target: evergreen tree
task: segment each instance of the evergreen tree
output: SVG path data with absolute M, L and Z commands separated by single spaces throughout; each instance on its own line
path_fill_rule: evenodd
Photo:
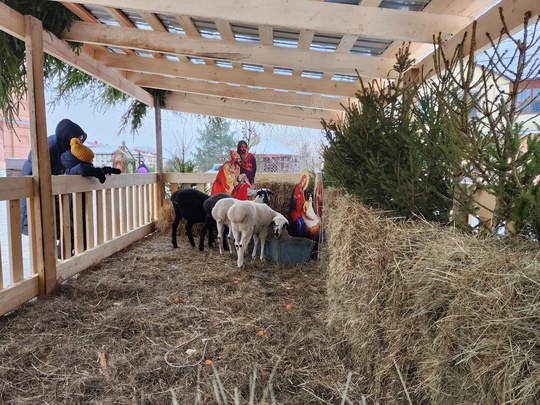
M 199 171 L 202 172 L 209 170 L 215 163 L 226 162 L 229 158 L 229 152 L 231 149 L 236 150 L 235 132 L 231 132 L 231 126 L 229 121 L 225 119 L 217 117 L 210 117 L 203 130 L 198 130 L 198 134 L 197 141 L 199 146 L 196 147 L 196 152 L 193 159 Z
M 341 185 L 368 205 L 374 205 L 407 217 L 419 215 L 431 220 L 444 222 L 448 220 L 452 204 L 451 174 L 447 167 L 440 162 L 440 149 L 444 140 L 437 129 L 436 121 L 429 124 L 435 130 L 424 132 L 414 113 L 418 98 L 417 84 L 413 83 L 405 85 L 401 76 L 413 63 L 409 58 L 408 46 L 398 52 L 395 68 L 398 73 L 398 79 L 383 86 L 376 82 L 366 84 L 360 77 L 361 90 L 357 95 L 359 105 L 346 108 L 346 120 L 339 124 L 325 124 L 328 145 L 323 146 L 325 175 L 334 183 Z M 439 118 L 430 116 L 431 121 Z

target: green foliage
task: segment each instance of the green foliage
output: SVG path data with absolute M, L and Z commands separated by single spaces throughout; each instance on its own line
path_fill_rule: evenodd
M 332 183 L 342 186 L 351 193 L 359 197 L 364 204 L 377 206 L 407 217 L 418 215 L 431 220 L 446 222 L 449 217 L 452 201 L 452 177 L 449 168 L 440 162 L 440 152 L 446 142 L 439 129 L 439 115 L 431 116 L 428 110 L 415 116 L 417 84 L 404 85 L 401 79 L 402 74 L 411 64 L 407 47 L 397 57 L 396 68 L 399 78 L 396 82 L 388 81 L 386 88 L 375 82 L 366 84 L 360 77 L 361 90 L 357 94 L 359 107 L 352 106 L 345 108 L 346 118 L 343 123 L 324 123 L 328 145 L 322 147 L 325 162 L 324 171 Z M 423 122 L 418 119 L 423 117 L 427 122 Z
M 540 32 L 537 19 L 531 30 L 529 14 L 525 16 L 522 37 L 518 38 L 507 31 L 501 10 L 502 31 L 514 45 L 512 49 L 492 41 L 493 51 L 481 67 L 473 59 L 476 31 L 472 31 L 470 48 L 464 49 L 465 38 L 452 57 L 444 54 L 443 39 L 438 38 L 438 49 L 436 61 L 437 79 L 428 84 L 438 103 L 438 107 L 443 114 L 442 127 L 462 153 L 451 156 L 448 160 L 460 175 L 468 178 L 472 184 L 462 191 L 460 195 L 468 197 L 478 190 L 484 190 L 497 198 L 492 223 L 492 231 L 497 232 L 499 228 L 513 222 L 515 231 L 538 237 L 539 226 L 534 224 L 538 204 L 536 188 L 531 182 L 540 171 L 540 143 L 531 137 L 527 141 L 527 148 L 522 148 L 526 131 L 526 122 L 521 118 L 524 105 L 518 102 L 519 93 L 528 86 L 531 79 L 538 77 L 540 46 Z M 507 88 L 501 84 L 508 81 Z M 515 61 L 510 65 L 507 60 Z
M 121 122 L 123 128 L 130 126 L 131 132 L 136 133 L 141 126 L 150 106 L 138 100 L 134 99 L 127 111 L 123 114 Z M 165 99 L 167 95 L 171 93 L 170 91 L 150 88 L 145 88 L 153 97 L 158 102 L 161 107 L 165 107 Z M 113 96 L 114 92 L 109 94 Z
M 0 105 L 1 113 L 8 127 L 13 128 L 13 123 L 19 116 L 20 101 L 27 96 L 27 75 L 25 55 L 26 50 L 24 42 L 0 30 L 0 52 L 2 56 L 0 60 Z M 60 3 L 43 0 L 26 1 L 22 0 L 2 0 L 3 3 L 24 15 L 31 15 L 42 21 L 43 28 L 57 36 L 75 20 L 75 16 Z M 45 69 L 44 74 L 46 79 L 50 77 L 51 70 Z M 54 58 L 47 56 L 45 60 L 46 64 L 51 63 Z M 73 48 L 77 48 L 78 44 L 73 44 Z
M 203 172 L 208 170 L 216 163 L 224 162 L 230 159 L 229 151 L 232 149 L 236 150 L 235 132 L 231 132 L 231 126 L 229 121 L 225 119 L 217 117 L 210 117 L 203 130 L 198 130 L 198 135 L 197 140 L 199 144 L 196 148 L 193 160 L 196 164 L 199 171 Z
M 191 173 L 195 172 L 196 165 L 194 161 L 190 160 L 185 160 L 185 158 L 181 156 L 177 155 L 173 155 L 167 162 L 164 168 L 164 171 L 169 172 Z

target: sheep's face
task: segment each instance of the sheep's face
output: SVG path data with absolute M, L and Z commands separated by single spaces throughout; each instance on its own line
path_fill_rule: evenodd
M 284 229 L 288 229 L 288 221 L 284 216 L 280 215 L 275 217 L 274 218 L 272 222 L 273 232 L 275 239 L 279 239 Z
M 255 202 L 262 203 L 268 205 L 270 200 L 270 196 L 275 194 L 270 190 L 265 188 L 261 188 L 263 189 L 257 189 L 256 192 L 254 200 Z

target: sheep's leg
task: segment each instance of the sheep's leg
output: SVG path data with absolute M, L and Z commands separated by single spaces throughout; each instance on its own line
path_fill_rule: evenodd
M 209 247 L 213 247 L 215 242 L 215 238 L 214 231 L 216 227 L 216 223 L 213 217 L 211 215 L 207 217 L 208 222 L 208 245 Z
M 218 236 L 218 242 L 220 255 L 223 255 L 224 253 L 223 245 L 224 237 L 224 224 L 220 221 L 216 221 L 217 230 Z
M 268 228 L 264 228 L 260 233 L 259 235 L 260 241 L 260 250 L 261 248 L 260 255 L 260 260 L 263 261 L 264 259 L 264 248 L 268 230 Z
M 192 230 L 194 223 L 192 220 L 188 220 L 185 227 L 186 233 L 187 236 L 192 247 L 195 247 L 195 244 L 192 232 Z
M 232 232 L 234 236 L 235 241 L 234 241 L 237 254 L 237 264 L 240 269 L 244 263 L 244 254 L 248 244 L 251 237 L 248 232 L 241 231 L 233 224 L 231 224 Z
M 237 263 L 238 267 L 240 268 L 243 266 L 244 262 L 244 255 L 252 235 L 248 232 L 243 231 L 241 241 L 239 245 Z M 236 239 L 236 234 L 235 237 Z
M 233 256 L 236 254 L 235 243 L 234 244 L 235 240 L 232 230 L 232 229 L 229 225 L 228 230 L 228 237 L 226 237 L 227 239 L 227 244 L 229 251 L 230 255 Z
M 202 251 L 204 250 L 204 240 L 206 236 L 206 232 L 211 233 L 212 229 L 211 226 L 211 222 L 207 215 L 204 223 L 202 228 L 201 229 L 200 237 L 199 242 L 199 250 Z
M 175 218 L 172 224 L 172 243 L 174 248 L 178 248 L 177 240 L 177 236 L 178 226 L 181 220 L 181 214 L 175 205 Z
M 257 248 L 259 244 L 259 239 L 258 235 L 254 233 L 253 236 L 253 244 L 252 259 L 255 259 L 257 252 Z

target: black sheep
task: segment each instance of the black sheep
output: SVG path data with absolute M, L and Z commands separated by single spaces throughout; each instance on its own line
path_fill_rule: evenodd
M 217 227 L 216 222 L 212 215 L 212 210 L 215 206 L 216 202 L 224 198 L 232 198 L 232 196 L 226 193 L 218 193 L 209 197 L 203 204 L 203 208 L 206 214 L 205 222 L 201 230 L 199 245 L 199 250 L 202 251 L 204 250 L 204 239 L 208 231 L 210 239 L 210 234 L 214 240 L 214 231 Z M 224 246 L 227 251 L 228 247 L 224 240 Z M 212 245 L 209 241 L 209 246 L 212 247 Z
M 209 197 L 208 195 L 198 190 L 191 188 L 175 191 L 170 198 L 173 204 L 175 214 L 175 218 L 172 225 L 172 243 L 175 249 L 178 247 L 177 240 L 177 232 L 179 223 L 182 219 L 186 220 L 185 230 L 191 246 L 195 247 L 195 244 L 192 232 L 193 225 L 196 223 L 204 223 L 206 218 L 206 212 L 204 211 L 203 204 Z M 213 232 L 209 232 L 209 245 L 212 246 L 214 242 L 214 236 Z

